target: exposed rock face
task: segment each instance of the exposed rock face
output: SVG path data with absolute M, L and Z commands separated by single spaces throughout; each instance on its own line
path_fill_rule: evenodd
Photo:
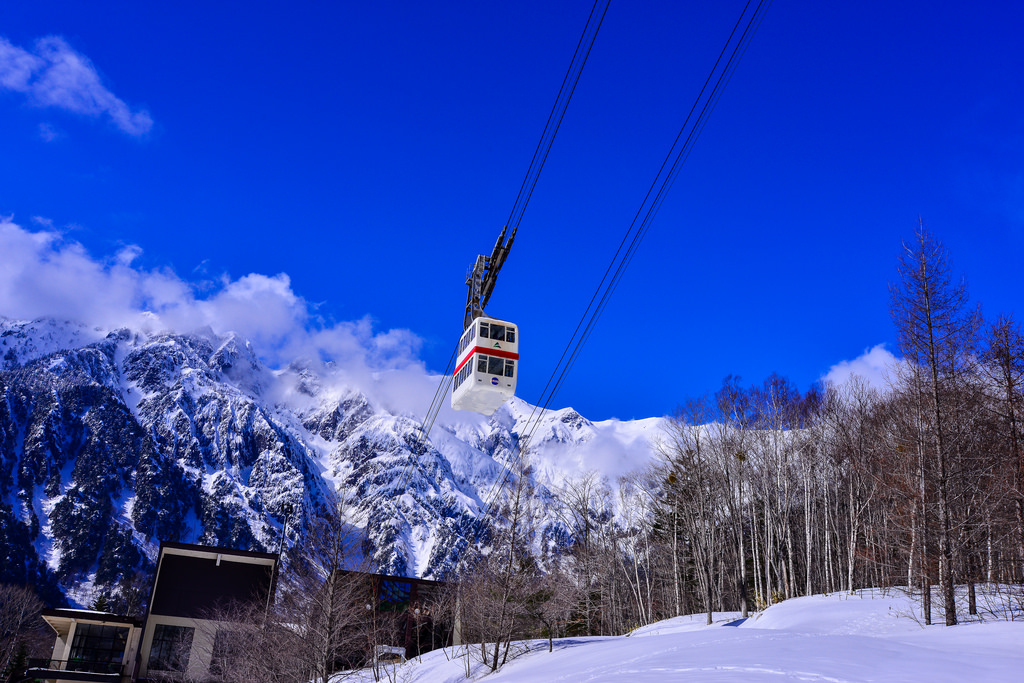
M 339 489 L 351 502 L 349 522 L 365 529 L 363 552 L 375 569 L 388 574 L 438 576 L 450 568 L 517 445 L 530 406 L 515 399 L 480 428 L 470 429 L 437 425 L 426 442 L 415 419 L 387 412 L 353 386 L 339 392 L 325 390 L 319 375 L 297 364 L 276 372 L 265 367 L 246 340 L 207 333 L 146 335 L 124 329 L 110 332 L 49 320 L 27 322 L 0 320 L 0 581 L 32 582 L 49 591 L 107 587 L 140 571 L 148 571 L 160 540 L 181 541 L 256 550 L 277 549 L 286 505 L 297 511 L 288 533 L 292 541 L 300 539 L 303 519 L 317 513 Z M 533 437 L 532 451 L 585 445 L 594 435 L 595 426 L 570 408 L 548 414 Z M 285 381 L 303 401 L 280 399 Z

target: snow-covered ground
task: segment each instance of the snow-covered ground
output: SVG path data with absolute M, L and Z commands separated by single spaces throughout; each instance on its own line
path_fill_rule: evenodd
M 673 681 L 700 682 L 816 681 L 831 682 L 1014 682 L 1024 680 L 1024 621 L 983 620 L 948 628 L 940 625 L 921 626 L 913 600 L 898 592 L 863 591 L 856 594 L 821 595 L 784 601 L 737 625 L 738 614 L 716 612 L 714 625 L 706 626 L 704 615 L 671 619 L 638 629 L 628 636 L 555 640 L 555 652 L 548 653 L 546 640 L 522 644 L 523 653 L 495 674 L 487 674 L 477 658 L 472 660 L 473 679 L 506 683 L 561 682 L 591 682 L 665 683 Z M 381 679 L 405 683 L 457 683 L 466 679 L 465 649 L 433 652 L 397 667 Z M 368 671 L 346 680 L 373 681 Z

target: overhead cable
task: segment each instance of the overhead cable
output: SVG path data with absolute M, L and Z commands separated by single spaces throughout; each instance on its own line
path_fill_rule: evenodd
M 680 170 L 739 63 L 770 5 L 772 0 L 760 0 L 750 13 L 752 0 L 748 0 L 735 24 L 654 179 L 595 291 L 524 427 L 525 438 L 521 438 L 511 452 L 503 473 L 491 488 L 481 521 L 486 521 L 498 496 L 508 481 L 514 466 L 528 448 L 542 418 L 576 361 L 646 234 Z M 469 545 L 473 544 L 480 528 L 480 524 Z M 742 31 L 737 34 L 745 18 L 747 22 Z
M 595 0 L 586 24 L 553 105 L 550 114 L 506 223 L 506 229 L 511 227 L 511 234 L 514 235 L 522 219 L 533 193 L 542 170 L 553 144 L 609 6 L 611 0 Z M 424 446 L 434 423 L 453 382 L 454 377 L 448 374 L 452 368 L 456 355 L 453 350 L 453 356 L 440 379 L 439 386 L 423 420 L 421 430 L 411 450 L 409 462 L 398 480 L 399 484 L 395 491 L 404 491 L 410 482 L 416 460 L 416 451 Z

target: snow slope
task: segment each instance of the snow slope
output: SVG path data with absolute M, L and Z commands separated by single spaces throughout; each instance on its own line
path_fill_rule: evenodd
M 856 595 L 837 594 L 794 599 L 779 604 L 735 627 L 727 626 L 736 614 L 715 614 L 716 624 L 704 626 L 704 616 L 682 617 L 647 626 L 625 637 L 579 638 L 556 641 L 554 653 L 547 653 L 547 642 L 535 641 L 523 646 L 529 650 L 494 674 L 486 675 L 486 680 L 505 683 L 550 682 L 598 682 L 663 683 L 673 681 L 727 683 L 814 681 L 834 683 L 875 682 L 1008 682 L 1021 680 L 1024 669 L 1024 622 L 989 621 L 948 628 L 937 625 L 924 628 L 912 616 L 912 601 L 902 594 L 863 593 Z M 466 680 L 464 659 L 437 651 L 397 668 L 397 679 L 407 683 L 453 683 Z M 482 679 L 486 671 L 475 661 L 473 679 Z

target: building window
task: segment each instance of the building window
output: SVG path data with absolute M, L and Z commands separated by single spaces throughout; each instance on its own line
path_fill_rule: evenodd
M 160 624 L 155 626 L 150 654 L 149 669 L 165 671 L 185 671 L 187 667 L 195 628 Z
M 122 664 L 129 631 L 128 627 L 107 626 L 99 624 L 77 623 L 67 666 L 68 670 L 98 673 L 119 673 Z
M 411 594 L 411 582 L 401 581 L 397 581 L 390 579 L 385 579 L 381 581 L 380 600 L 380 609 L 383 611 L 392 611 L 401 612 L 407 607 Z

